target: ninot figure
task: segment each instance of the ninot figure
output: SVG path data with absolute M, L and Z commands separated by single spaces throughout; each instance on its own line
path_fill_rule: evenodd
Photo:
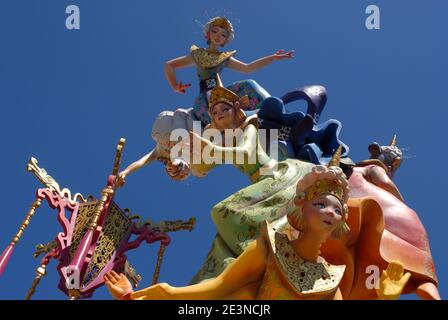
M 271 55 L 266 56 L 247 64 L 239 60 L 234 57 L 236 51 L 220 51 L 220 49 L 228 44 L 234 38 L 235 32 L 232 24 L 226 17 L 216 17 L 211 19 L 204 26 L 203 31 L 208 46 L 205 48 L 200 48 L 193 44 L 190 50 L 190 54 L 176 58 L 166 62 L 164 70 L 167 80 L 175 92 L 184 94 L 191 85 L 190 83 L 184 84 L 183 82 L 176 79 L 175 71 L 180 68 L 192 66 L 196 66 L 200 92 L 193 105 L 195 115 L 205 124 L 210 123 L 210 118 L 208 114 L 208 101 L 211 90 L 215 87 L 223 85 L 220 76 L 223 69 L 227 67 L 236 71 L 248 74 L 266 66 L 272 62 L 295 57 L 293 51 L 288 52 L 280 50 Z M 245 108 L 252 109 L 257 109 L 262 101 L 270 95 L 253 80 L 243 80 L 232 85 L 228 88 L 241 96 L 247 95 L 249 104 Z
M 112 296 L 117 299 L 256 299 L 264 300 L 283 299 L 307 300 L 326 299 L 341 300 L 342 296 L 339 286 L 345 270 L 345 265 L 332 265 L 319 255 L 319 250 L 323 243 L 330 237 L 338 238 L 349 230 L 347 223 L 348 211 L 347 201 L 349 194 L 348 182 L 342 170 L 337 165 L 338 155 L 327 166 L 316 166 L 298 182 L 294 200 L 295 210 L 288 214 L 289 225 L 298 232 L 298 236 L 292 240 L 285 233 L 277 231 L 275 227 L 265 221 L 262 231 L 262 236 L 250 243 L 240 256 L 229 265 L 224 272 L 214 279 L 186 287 L 173 287 L 166 283 L 161 283 L 133 293 L 131 284 L 125 275 L 111 272 L 105 275 L 106 284 Z M 378 296 L 384 299 L 398 298 L 404 286 L 409 278 L 409 274 L 403 274 L 400 263 L 394 261 L 383 274 L 378 292 Z
M 372 265 L 384 268 L 392 261 L 399 260 L 405 269 L 411 276 L 403 292 L 408 293 L 416 293 L 421 299 L 432 299 L 439 300 L 438 283 L 427 232 L 417 213 L 406 204 L 398 188 L 392 179 L 402 162 L 403 154 L 397 144 L 397 139 L 395 135 L 390 144 L 382 147 L 376 142 L 369 145 L 370 158 L 356 163 L 349 174 L 350 199 L 373 199 L 377 205 L 361 206 L 350 214 L 349 225 L 353 231 L 344 239 L 337 243 L 327 242 L 322 251 L 323 255 L 332 261 L 349 265 L 349 271 L 353 276 L 347 277 L 343 292 L 349 299 L 370 299 L 375 296 L 375 292 L 366 287 L 365 283 L 368 276 L 367 268 Z M 352 249 L 355 242 L 357 247 L 356 254 L 352 256 Z M 356 230 L 365 230 L 363 234 Z

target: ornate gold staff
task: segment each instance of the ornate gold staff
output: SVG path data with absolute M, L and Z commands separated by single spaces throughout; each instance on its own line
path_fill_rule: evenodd
M 49 175 L 46 170 L 38 166 L 38 162 L 33 156 L 27 164 L 27 171 L 32 172 L 43 185 L 50 191 L 57 194 L 62 197 L 67 199 L 73 206 L 78 199 L 83 202 L 85 202 L 85 198 L 79 193 L 77 193 L 72 197 L 69 189 L 65 188 L 61 190 L 59 185 L 54 178 Z M 1 276 L 11 256 L 15 246 L 22 236 L 25 230 L 28 226 L 37 209 L 41 204 L 43 198 L 42 198 L 37 195 L 31 206 L 25 218 L 20 226 L 18 231 L 11 242 L 3 252 L 0 258 L 0 276 Z
M 11 242 L 3 252 L 0 258 L 0 276 L 1 276 L 13 252 L 15 246 L 22 236 L 25 230 L 29 224 L 31 219 L 34 215 L 37 209 L 41 204 L 42 200 L 38 195 L 36 198 L 22 223 L 19 228 L 18 232 L 16 234 L 13 238 Z

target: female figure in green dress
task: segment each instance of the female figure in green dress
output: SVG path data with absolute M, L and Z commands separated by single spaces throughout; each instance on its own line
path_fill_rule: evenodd
M 313 168 L 314 164 L 294 159 L 289 159 L 279 162 L 269 157 L 262 148 L 256 124 L 256 116 L 246 117 L 240 106 L 246 102 L 233 92 L 219 86 L 212 90 L 210 98 L 210 108 L 209 113 L 212 120 L 202 137 L 190 131 L 191 156 L 195 157 L 195 145 L 200 145 L 199 154 L 201 160 L 206 160 L 202 155 L 208 149 L 215 157 L 219 154 L 222 160 L 231 159 L 231 163 L 251 179 L 252 184 L 221 201 L 212 208 L 211 215 L 217 229 L 217 234 L 213 242 L 212 247 L 202 267 L 190 283 L 195 283 L 218 276 L 227 266 L 233 260 L 241 254 L 250 242 L 259 236 L 259 231 L 265 220 L 272 222 L 284 216 L 294 208 L 295 183 Z M 161 157 L 167 162 L 166 169 L 171 177 L 176 180 L 182 180 L 190 173 L 197 177 L 204 177 L 218 163 L 185 161 L 180 157 L 174 156 L 170 149 L 177 144 L 170 141 L 170 134 L 173 129 L 186 128 L 185 123 L 190 123 L 191 112 L 162 112 L 154 123 L 152 135 L 157 142 L 157 147 L 139 160 L 131 164 L 119 174 L 119 185 L 123 184 L 127 175 Z M 235 134 L 236 143 L 229 147 L 222 147 L 203 137 L 213 129 L 220 135 L 227 129 L 235 129 L 231 133 Z M 182 169 L 178 169 L 177 162 L 182 162 Z
M 247 117 L 241 109 L 241 100 L 239 96 L 223 87 L 218 86 L 212 90 L 209 102 L 209 114 L 211 118 L 211 123 L 206 129 L 202 137 L 195 133 L 190 132 L 190 150 L 193 157 L 200 156 L 201 163 L 190 163 L 190 169 L 196 176 L 203 176 L 217 164 L 206 160 L 207 151 L 216 159 L 226 160 L 231 159 L 233 164 L 251 179 L 251 185 L 231 195 L 214 206 L 211 211 L 211 215 L 218 232 L 205 262 L 201 269 L 190 283 L 195 283 L 218 276 L 227 266 L 233 260 L 241 254 L 250 242 L 259 236 L 259 230 L 265 221 L 272 222 L 286 215 L 294 209 L 295 186 L 298 180 L 313 169 L 313 164 L 295 159 L 288 159 L 284 161 L 278 162 L 267 155 L 261 146 L 257 128 L 252 117 Z M 224 137 L 231 132 L 236 137 L 236 145 L 223 147 L 204 138 L 209 129 L 215 129 L 225 133 Z M 194 148 L 195 145 L 201 145 L 201 148 Z M 225 129 L 234 129 L 229 131 Z

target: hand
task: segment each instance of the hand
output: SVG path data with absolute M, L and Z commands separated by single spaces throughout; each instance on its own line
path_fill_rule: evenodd
M 286 52 L 283 49 L 278 51 L 272 55 L 273 60 L 278 61 L 276 60 L 281 60 L 287 58 L 294 58 L 294 50 L 288 51 L 290 52 Z
M 173 299 L 172 295 L 174 288 L 169 285 L 170 284 L 164 283 L 158 283 L 147 288 L 136 292 L 134 293 L 132 298 L 136 300 L 171 300 Z
M 187 163 L 184 161 L 180 159 L 176 159 L 172 161 L 168 161 L 165 166 L 166 171 L 169 176 L 174 180 L 178 181 L 182 181 L 188 177 L 190 173 L 190 169 Z
M 127 174 L 123 171 L 118 174 L 116 184 L 118 187 L 122 187 L 125 183 L 125 181 Z
M 190 87 L 191 85 L 190 83 L 186 84 L 183 84 L 180 80 L 174 87 L 173 85 L 173 90 L 178 93 L 184 94 L 186 93 L 186 89 Z
M 113 297 L 115 299 L 121 300 L 126 295 L 133 292 L 131 283 L 123 273 L 118 274 L 114 271 L 109 271 L 104 277 L 105 283 L 110 293 Z
M 380 299 L 387 300 L 395 300 L 399 298 L 405 286 L 411 275 L 408 271 L 405 275 L 404 273 L 404 268 L 402 263 L 398 261 L 393 261 L 388 265 L 387 269 L 383 271 L 380 281 L 380 287 L 377 291 L 377 294 Z

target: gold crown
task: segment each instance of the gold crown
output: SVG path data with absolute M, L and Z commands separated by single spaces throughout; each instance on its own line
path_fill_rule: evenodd
M 345 198 L 344 189 L 336 181 L 332 180 L 320 180 L 306 190 L 306 200 L 311 200 L 322 195 L 332 195 L 336 197 L 341 203 L 345 203 Z
M 220 17 L 218 18 L 212 22 L 211 26 L 216 26 L 220 27 L 224 29 L 230 33 L 234 32 L 233 31 L 233 27 L 231 23 L 228 19 L 223 17 Z
M 335 180 L 320 180 L 306 190 L 306 200 L 312 200 L 312 199 L 322 195 L 327 195 L 327 194 L 335 196 L 341 203 L 345 203 L 346 199 L 345 191 L 343 187 Z M 327 166 L 328 167 L 339 167 L 342 151 L 342 144 L 336 150 L 333 155 Z
M 211 91 L 210 97 L 209 100 L 209 109 L 210 109 L 215 105 L 218 103 L 223 102 L 232 105 L 241 98 L 238 95 L 222 86 L 215 86 Z

